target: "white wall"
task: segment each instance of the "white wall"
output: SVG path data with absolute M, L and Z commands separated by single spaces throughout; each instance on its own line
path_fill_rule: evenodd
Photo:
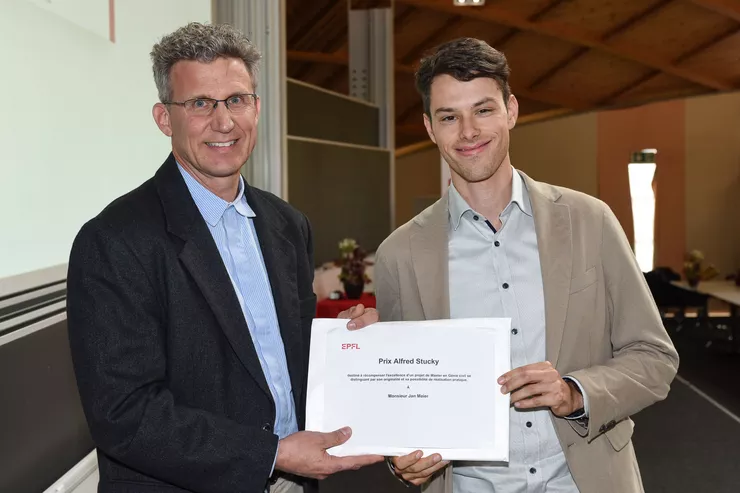
M 3 48 L 3 59 L 0 65 L 0 278 L 65 263 L 74 237 L 81 225 L 111 201 L 149 178 L 163 161 L 170 149 L 169 140 L 159 132 L 151 116 L 151 107 L 156 101 L 156 91 L 152 76 L 149 54 L 154 43 L 162 36 L 191 21 L 210 21 L 211 0 L 120 0 L 115 3 L 116 43 L 27 0 L 1 0 L 0 5 L 0 44 Z M 91 3 L 108 4 L 108 0 L 84 0 Z

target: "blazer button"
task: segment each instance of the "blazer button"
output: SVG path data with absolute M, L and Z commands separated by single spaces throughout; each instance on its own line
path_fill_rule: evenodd
M 270 432 L 272 431 L 272 425 L 269 423 L 265 423 L 262 427 L 263 431 Z

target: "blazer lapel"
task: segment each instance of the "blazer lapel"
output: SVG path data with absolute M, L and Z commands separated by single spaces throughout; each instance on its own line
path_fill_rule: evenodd
M 295 402 L 301 402 L 303 385 L 305 361 L 302 341 L 296 273 L 296 253 L 292 242 L 284 236 L 285 220 L 247 184 L 245 192 L 249 204 L 255 213 L 254 223 L 270 283 L 277 316 L 286 356 Z
M 182 239 L 185 243 L 178 256 L 199 287 L 238 358 L 266 394 L 271 395 L 240 305 L 232 284 L 214 241 L 178 170 L 174 157 L 171 155 L 157 173 L 155 178 L 167 221 L 168 231 Z
M 448 196 L 446 195 L 416 219 L 416 227 L 410 238 L 411 259 L 413 264 L 413 271 L 416 277 L 418 289 L 424 315 L 426 320 L 448 319 L 450 311 L 449 306 L 448 246 Z
M 569 205 L 556 203 L 561 194 L 555 188 L 536 182 L 523 173 L 530 197 L 535 224 L 544 290 L 546 324 L 546 358 L 556 367 L 563 334 L 569 299 L 572 264 L 572 239 L 571 222 Z

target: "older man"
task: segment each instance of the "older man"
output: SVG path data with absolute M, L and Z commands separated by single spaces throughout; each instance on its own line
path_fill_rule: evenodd
M 82 402 L 98 451 L 101 492 L 300 492 L 305 478 L 321 478 L 336 471 L 359 467 L 383 459 L 375 456 L 334 458 L 325 449 L 346 441 L 352 432 L 346 428 L 327 434 L 298 431 L 303 427 L 310 327 L 315 311 L 311 228 L 305 216 L 280 199 L 248 185 L 239 174 L 256 143 L 260 104 L 256 89 L 259 54 L 243 34 L 230 27 L 192 23 L 163 38 L 151 53 L 160 102 L 154 105 L 153 116 L 160 130 L 171 139 L 172 152 L 152 179 L 112 203 L 82 228 L 74 243 L 69 264 L 68 289 L 69 336 Z M 377 320 L 376 312 L 353 307 L 351 323 L 360 326 Z

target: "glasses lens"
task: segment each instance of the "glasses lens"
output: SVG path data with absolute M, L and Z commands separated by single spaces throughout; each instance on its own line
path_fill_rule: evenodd
M 213 111 L 216 101 L 212 99 L 203 98 L 199 99 L 190 100 L 185 102 L 185 107 L 188 112 L 195 115 L 208 115 Z
M 252 96 L 248 94 L 240 94 L 229 97 L 227 101 L 228 108 L 235 113 L 239 113 L 244 112 L 251 108 L 254 104 Z

